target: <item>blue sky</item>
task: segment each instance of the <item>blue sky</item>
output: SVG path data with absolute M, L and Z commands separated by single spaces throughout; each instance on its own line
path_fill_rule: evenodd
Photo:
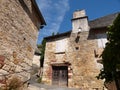
M 40 44 L 43 38 L 44 37 L 52 35 L 53 32 L 56 33 L 58 32 L 61 33 L 68 31 L 70 31 L 72 28 L 71 24 L 72 14 L 75 10 L 79 10 L 84 9 L 86 10 L 86 15 L 88 16 L 89 20 L 92 20 L 106 15 L 118 12 L 120 12 L 120 0 L 36 0 L 37 3 L 47 24 L 44 28 L 39 31 L 39 34 L 37 44 Z

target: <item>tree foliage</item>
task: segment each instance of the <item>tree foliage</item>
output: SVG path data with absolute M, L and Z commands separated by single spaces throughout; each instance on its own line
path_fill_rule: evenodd
M 53 32 L 52 35 L 53 36 L 56 34 Z
M 120 80 L 120 76 L 119 72 L 120 68 L 120 13 L 114 21 L 112 26 L 111 24 L 111 26 L 107 29 L 109 29 L 107 33 L 107 39 L 108 41 L 104 50 L 101 55 L 103 62 L 103 68 L 100 73 L 98 77 L 98 79 L 105 79 L 106 84 L 107 83 L 113 81 L 115 81 L 116 85 L 118 90 L 120 90 L 120 87 L 118 86 L 119 84 L 118 85 L 118 80 Z
M 42 45 L 40 44 L 39 44 L 38 43 L 37 48 L 40 49 L 41 52 Z
M 43 67 L 44 60 L 45 48 L 46 44 L 46 40 L 44 39 L 43 39 L 41 47 L 41 54 L 40 63 L 41 65 L 39 66 Z
M 55 33 L 54 31 L 52 34 L 52 36 L 59 35 L 59 32 Z

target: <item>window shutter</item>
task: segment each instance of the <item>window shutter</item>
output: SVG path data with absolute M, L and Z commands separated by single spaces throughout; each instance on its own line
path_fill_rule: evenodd
M 64 40 L 60 40 L 56 41 L 56 53 L 62 52 L 66 52 L 65 51 L 67 45 L 67 42 L 63 39 Z
M 101 48 L 105 48 L 105 44 L 107 43 L 107 38 L 106 34 L 97 34 L 98 47 Z

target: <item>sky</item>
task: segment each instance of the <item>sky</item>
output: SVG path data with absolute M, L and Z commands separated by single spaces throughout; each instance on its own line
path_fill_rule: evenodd
M 71 24 L 72 15 L 75 10 L 80 10 L 85 9 L 86 13 L 86 16 L 87 14 L 89 20 L 93 20 L 100 17 L 114 13 L 119 12 L 120 12 L 120 0 L 36 0 L 36 1 L 43 16 L 45 20 L 47 25 L 42 29 L 39 32 L 39 34 L 37 44 L 40 44 L 43 38 L 49 36 L 51 36 L 53 32 L 56 33 L 62 33 L 72 30 L 72 24 L 71 26 L 72 22 Z

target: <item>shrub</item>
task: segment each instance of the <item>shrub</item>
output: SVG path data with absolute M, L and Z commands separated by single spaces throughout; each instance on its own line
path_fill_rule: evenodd
M 39 83 L 43 82 L 42 81 L 42 77 L 39 77 L 37 81 Z
M 17 90 L 22 86 L 22 82 L 19 78 L 15 76 L 16 77 L 12 77 L 9 81 L 7 85 L 7 90 Z

